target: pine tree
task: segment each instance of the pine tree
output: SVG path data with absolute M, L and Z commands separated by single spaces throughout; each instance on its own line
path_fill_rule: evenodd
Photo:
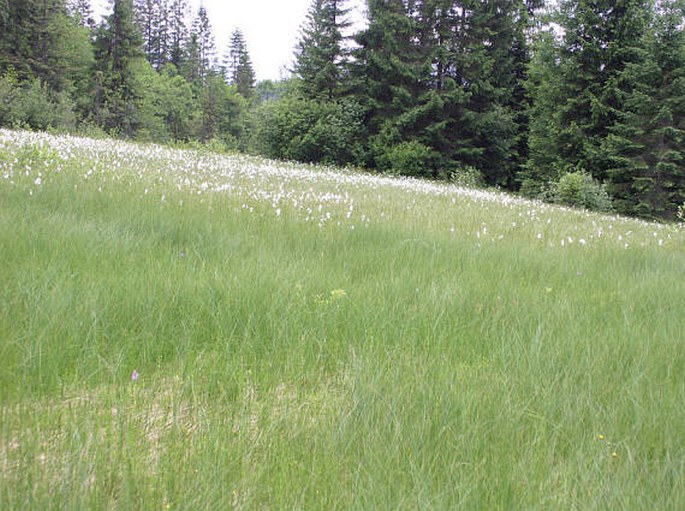
M 344 46 L 344 31 L 352 25 L 347 18 L 350 9 L 345 8 L 346 0 L 313 0 L 299 41 L 296 48 L 296 55 L 295 74 L 300 77 L 303 95 L 310 98 L 323 97 L 330 99 L 342 95 L 342 86 L 348 54 Z
M 255 85 L 255 74 L 242 32 L 238 28 L 232 34 L 228 53 L 225 62 L 225 66 L 226 78 L 228 83 L 237 87 L 237 90 L 244 98 L 249 99 L 253 96 Z

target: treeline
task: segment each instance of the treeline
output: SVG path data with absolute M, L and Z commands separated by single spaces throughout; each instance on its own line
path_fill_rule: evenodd
M 215 48 L 215 37 L 204 7 L 191 15 L 187 0 L 116 0 L 111 2 L 110 13 L 96 25 L 89 0 L 0 0 L 0 125 L 38 129 L 57 129 L 109 135 L 154 142 L 199 142 L 213 145 L 217 148 L 247 149 L 250 105 L 255 91 L 255 75 L 242 33 L 238 30 L 231 34 L 227 48 L 221 53 Z
M 222 55 L 218 55 L 206 12 L 201 8 L 191 19 L 186 0 L 113 0 L 112 13 L 96 26 L 86 0 L 0 0 L 0 95 L 0 125 L 99 130 L 113 135 L 163 142 L 200 142 L 222 148 L 254 152 L 277 158 L 366 167 L 382 172 L 500 187 L 550 201 L 654 219 L 674 220 L 685 199 L 685 0 L 562 0 L 546 5 L 545 0 L 367 0 L 367 25 L 353 34 L 348 0 L 314 0 L 303 26 L 291 80 L 257 83 L 241 32 L 234 33 Z

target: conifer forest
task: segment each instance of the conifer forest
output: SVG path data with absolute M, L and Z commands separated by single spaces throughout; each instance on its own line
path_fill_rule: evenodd
M 672 221 L 684 212 L 685 186 L 685 0 L 366 0 L 364 28 L 353 31 L 348 0 L 313 0 L 302 27 L 288 78 L 257 81 L 243 32 L 221 35 L 230 42 L 226 48 L 216 47 L 216 35 L 204 7 L 192 12 L 187 0 L 113 0 L 105 17 L 95 16 L 88 0 L 0 0 L 0 126 L 123 138 L 129 140 L 259 154 L 269 158 L 363 168 L 380 173 L 498 188 L 540 200 L 662 221 Z

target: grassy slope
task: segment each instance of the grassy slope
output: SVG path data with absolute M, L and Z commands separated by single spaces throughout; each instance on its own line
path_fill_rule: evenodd
M 1 509 L 200 509 L 680 509 L 685 507 L 685 352 L 682 347 L 685 258 L 682 230 L 580 213 L 506 199 L 464 195 L 452 189 L 345 182 L 325 173 L 289 181 L 286 171 L 269 175 L 267 162 L 2 132 L 0 139 L 0 455 Z M 231 177 L 224 171 L 229 166 L 256 166 L 254 176 Z M 333 185 L 334 197 L 321 198 Z

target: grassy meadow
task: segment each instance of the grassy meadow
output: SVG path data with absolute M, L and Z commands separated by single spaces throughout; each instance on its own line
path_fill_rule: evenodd
M 560 510 L 685 510 L 685 231 L 679 228 L 555 207 L 492 192 L 237 156 L 0 130 L 0 510 L 45 509 Z

